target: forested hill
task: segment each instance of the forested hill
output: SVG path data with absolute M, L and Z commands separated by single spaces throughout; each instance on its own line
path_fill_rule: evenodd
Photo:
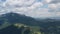
M 16 23 L 20 23 L 30 25 L 37 25 L 37 23 L 35 19 L 34 18 L 23 15 L 15 13 L 9 12 L 11 13 L 2 14 L 0 17 L 0 24 L 7 22 L 12 24 Z
M 45 34 L 51 34 L 54 33 L 54 34 L 60 34 L 60 20 L 57 19 L 57 20 L 56 19 L 50 19 L 50 18 L 47 18 L 47 19 L 37 19 L 37 20 L 31 17 L 28 17 L 29 16 L 21 15 L 22 14 L 12 13 L 11 11 L 10 13 L 2 14 L 2 15 L 0 15 L 0 28 L 6 28 L 6 25 L 7 25 L 7 27 L 9 27 L 8 24 L 22 23 L 21 24 L 24 24 L 28 26 L 31 26 L 31 27 L 34 26 L 35 27 L 34 29 L 36 28 L 39 29 L 40 31 L 43 34 L 44 32 Z M 38 27 L 35 26 L 38 26 Z M 6 23 L 7 23 L 7 24 Z M 2 27 L 1 27 L 2 26 Z M 39 28 L 38 28 L 39 27 Z M 13 29 L 14 29 L 14 28 Z

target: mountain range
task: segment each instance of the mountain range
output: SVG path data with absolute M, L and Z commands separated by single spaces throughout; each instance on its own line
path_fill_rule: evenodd
M 16 23 L 20 23 L 25 25 L 32 26 L 30 27 L 35 26 L 37 28 L 36 26 L 40 27 L 39 30 L 40 28 L 40 32 L 44 32 L 46 34 L 48 31 L 48 34 L 50 34 L 55 33 L 53 34 L 58 34 L 60 31 L 60 20 L 56 19 L 49 19 L 51 18 L 43 19 L 37 19 L 27 16 L 15 13 L 11 12 L 9 13 L 8 13 L 0 15 L 0 28 L 3 29 L 10 26 L 11 25 Z M 52 32 L 52 33 L 51 33 L 51 32 Z

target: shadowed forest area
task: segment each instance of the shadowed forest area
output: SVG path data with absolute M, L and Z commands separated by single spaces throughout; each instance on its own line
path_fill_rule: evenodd
M 6 14 L 2 14 L 2 15 L 0 15 L 0 34 L 60 34 L 60 19 L 50 19 L 50 18 L 46 18 L 46 19 L 36 19 L 28 16 L 22 15 L 16 13 L 13 13 L 14 12 L 6 13 Z M 17 24 L 17 25 L 14 26 L 14 24 Z M 21 24 L 24 24 L 24 25 L 21 25 Z M 17 23 L 19 23 L 18 25 Z M 26 26 L 25 26 L 26 25 Z

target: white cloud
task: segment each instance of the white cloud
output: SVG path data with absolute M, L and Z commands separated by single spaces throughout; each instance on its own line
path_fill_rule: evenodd
M 60 7 L 60 3 L 54 4 L 53 2 L 52 4 L 48 4 L 53 1 L 52 0 L 42 0 L 41 2 L 36 2 L 36 0 L 6 0 L 6 2 L 3 3 L 2 5 L 0 5 L 0 7 L 2 6 L 2 7 L 4 7 L 4 8 L 0 8 L 0 9 L 2 9 L 2 10 L 0 10 L 0 13 L 4 14 L 2 13 L 11 12 L 12 11 L 12 12 L 15 12 L 20 14 L 24 14 L 28 16 L 31 16 L 31 17 L 41 17 L 42 18 L 43 17 L 44 18 L 44 17 L 47 18 L 47 17 L 55 17 L 55 16 L 60 16 L 60 14 L 59 14 L 60 12 L 57 12 L 57 11 L 60 11 L 59 8 Z M 48 5 L 47 7 L 49 8 L 41 8 L 41 7 L 46 4 Z M 56 12 L 57 12 L 57 13 Z
M 34 0 L 7 0 L 7 2 L 6 3 L 10 5 L 17 5 L 24 6 L 31 5 L 36 1 Z
M 48 3 L 52 1 L 53 0 L 44 0 Z
M 29 7 L 27 8 L 31 9 L 35 9 L 40 7 L 44 5 L 40 2 L 37 2 L 35 3 Z
M 53 0 L 42 0 L 43 5 L 44 4 L 47 4 L 51 2 Z
M 44 8 L 40 8 L 35 10 L 30 11 L 27 13 L 25 14 L 28 16 L 35 17 L 44 18 L 49 17 L 53 17 L 53 16 L 49 11 L 48 13 L 48 9 Z
M 57 17 L 60 16 L 60 12 L 56 12 L 56 15 Z
M 50 4 L 49 3 L 48 8 L 52 9 L 56 9 L 57 7 L 57 5 L 55 4 Z

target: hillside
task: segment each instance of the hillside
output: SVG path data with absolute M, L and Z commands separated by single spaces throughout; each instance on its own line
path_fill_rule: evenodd
M 57 19 L 50 19 L 50 18 L 46 18 L 46 19 L 34 19 L 34 18 L 28 16 L 22 15 L 21 14 L 13 13 L 12 12 L 11 13 L 2 14 L 2 15 L 0 15 L 0 31 L 7 33 L 7 32 L 5 32 L 5 31 L 10 31 L 10 28 L 12 27 L 12 28 L 14 28 L 12 29 L 14 33 L 14 31 L 19 30 L 19 28 L 21 28 L 20 26 L 24 26 L 25 29 L 27 27 L 31 28 L 32 32 L 34 32 L 33 34 L 35 34 L 36 32 L 39 34 L 40 34 L 40 33 L 43 34 L 44 33 L 44 34 L 59 34 L 60 33 L 60 20 Z M 15 24 L 15 25 L 20 25 L 16 27 L 20 27 L 15 29 L 15 26 L 11 26 Z M 13 30 L 13 29 L 15 29 L 15 30 Z M 20 31 L 18 31 L 19 33 Z M 4 30 L 6 30 L 4 31 Z M 28 28 L 27 28 L 28 29 Z M 8 30 L 7 30 L 8 29 Z M 12 34 L 12 33 L 11 34 Z
M 39 27 L 37 26 L 30 26 L 18 23 L 11 25 L 2 29 L 0 29 L 0 34 L 33 34 L 38 33 L 36 34 L 41 34 L 39 30 Z
M 10 12 L 12 13 L 8 13 L 1 15 L 0 19 L 2 19 L 0 21 L 2 21 L 0 24 L 6 22 L 8 22 L 12 24 L 16 23 L 20 23 L 30 25 L 37 25 L 37 23 L 35 19 L 34 18 L 23 15 L 17 14 L 18 13 L 14 13 Z

